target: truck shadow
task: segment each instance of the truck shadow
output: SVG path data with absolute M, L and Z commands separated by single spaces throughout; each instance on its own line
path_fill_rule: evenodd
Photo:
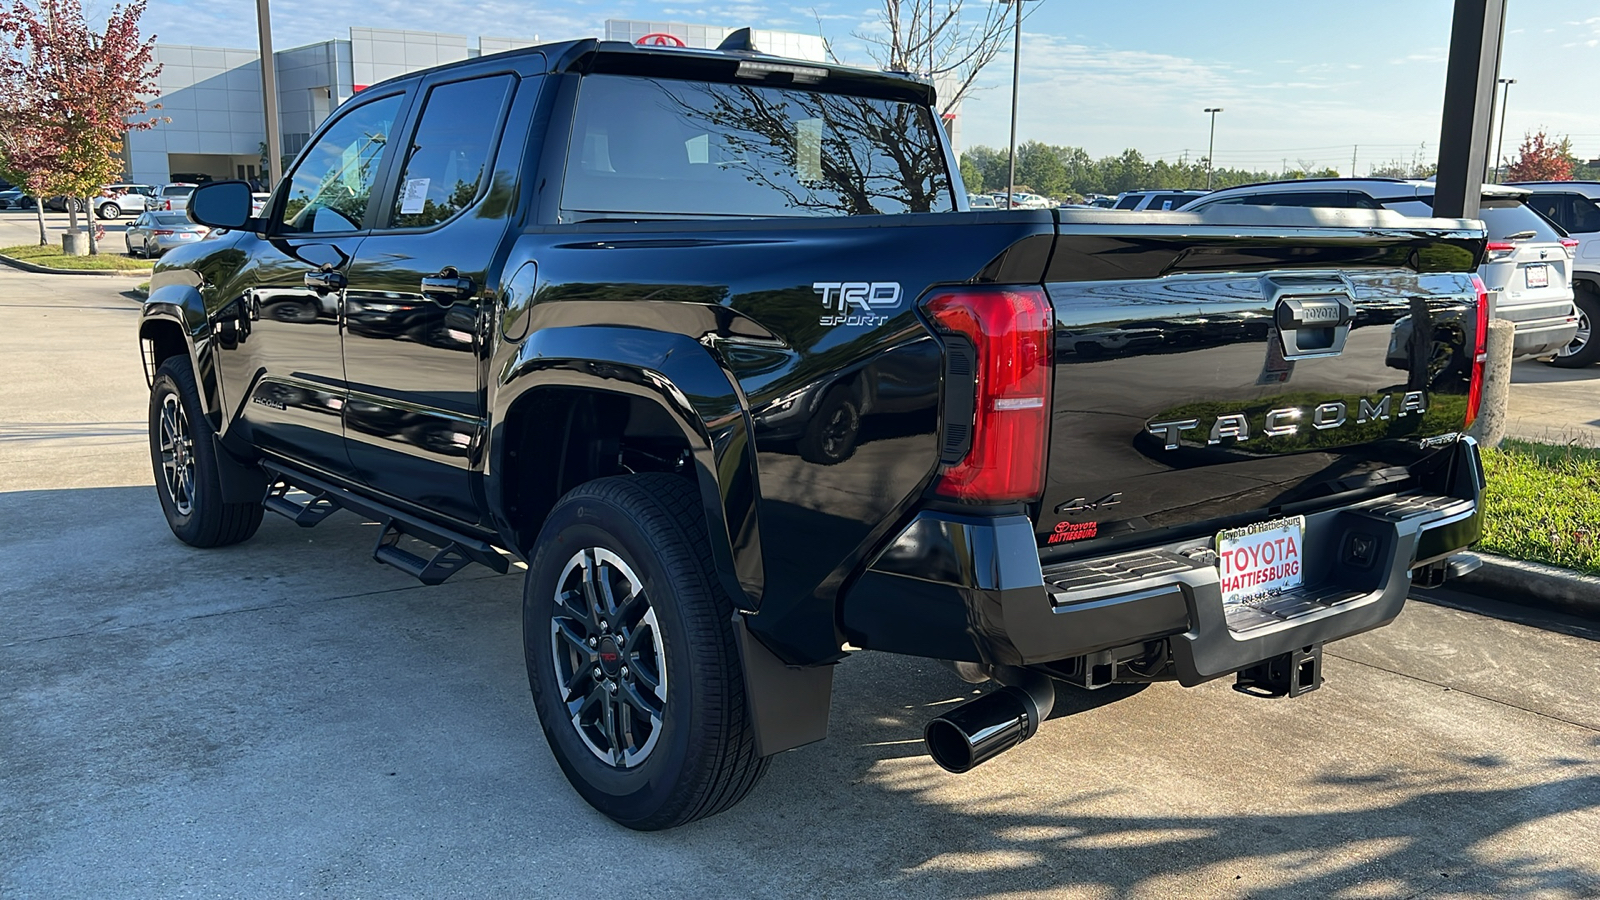
M 1324 690 L 1295 701 L 1253 701 L 1218 685 L 1068 692 L 1039 736 L 965 776 L 947 775 L 922 754 L 923 723 L 977 691 L 935 661 L 859 652 L 838 666 L 829 740 L 775 757 L 765 782 L 732 811 L 667 833 L 630 833 L 590 810 L 566 784 L 535 723 L 521 657 L 519 577 L 472 572 L 430 589 L 369 560 L 374 527 L 344 513 L 308 532 L 271 516 L 252 542 L 218 551 L 192 551 L 167 535 L 149 486 L 0 494 L 0 541 L 14 561 L 0 572 L 8 611 L 0 631 L 0 776 L 11 794 L 1 832 L 41 889 L 56 872 L 99 866 L 107 885 L 130 884 L 130 858 L 178 873 L 218 854 L 217 835 L 296 861 L 288 877 L 322 879 L 336 893 L 427 894 L 415 877 L 487 885 L 486 895 L 579 896 L 602 877 L 690 896 L 1006 897 L 1027 894 L 1094 896 L 1406 897 L 1437 892 L 1493 897 L 1600 896 L 1593 846 L 1600 818 L 1600 738 L 1523 714 L 1465 722 L 1486 705 L 1341 661 Z M 253 894 L 248 869 L 208 868 L 212 895 Z

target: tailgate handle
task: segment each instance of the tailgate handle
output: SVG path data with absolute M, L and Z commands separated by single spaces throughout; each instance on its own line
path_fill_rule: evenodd
M 1348 295 L 1333 294 L 1311 297 L 1287 297 L 1280 299 L 1275 308 L 1275 323 L 1282 339 L 1285 358 L 1291 360 L 1339 355 L 1343 350 L 1350 328 L 1356 317 L 1355 305 Z

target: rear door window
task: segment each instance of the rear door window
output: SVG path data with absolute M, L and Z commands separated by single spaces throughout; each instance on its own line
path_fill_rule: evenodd
M 818 217 L 953 211 L 954 194 L 930 111 L 911 103 L 768 86 L 602 75 L 582 79 L 561 200 L 568 221 L 638 214 L 652 216 L 763 216 Z
M 388 228 L 416 228 L 432 226 L 452 218 L 478 198 L 494 148 L 503 111 L 516 79 L 510 75 L 497 75 L 435 86 L 430 90 L 409 147 L 395 196 L 389 206 Z
M 1570 224 L 1563 223 L 1567 230 L 1572 233 L 1593 233 L 1600 232 L 1600 201 L 1576 194 L 1571 196 L 1571 209 Z

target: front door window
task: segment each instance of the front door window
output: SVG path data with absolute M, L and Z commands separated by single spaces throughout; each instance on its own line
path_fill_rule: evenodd
M 346 113 L 313 144 L 304 150 L 288 185 L 277 228 L 280 233 L 347 233 L 370 228 L 367 216 L 371 194 L 401 106 L 402 95 L 395 95 L 364 104 Z

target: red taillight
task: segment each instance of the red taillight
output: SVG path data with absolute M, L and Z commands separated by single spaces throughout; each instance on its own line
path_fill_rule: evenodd
M 1476 293 L 1476 323 L 1474 348 L 1466 414 L 1465 426 L 1471 426 L 1477 417 L 1481 400 L 1485 366 L 1487 358 L 1487 344 L 1489 317 L 1488 291 L 1482 279 L 1474 273 L 1472 280 Z
M 1514 252 L 1517 246 L 1511 242 L 1491 241 L 1486 244 L 1486 251 L 1492 253 L 1499 253 Z
M 173 230 L 166 230 L 156 229 L 151 231 L 151 235 L 164 236 L 169 236 L 175 233 Z
M 1046 456 L 1051 407 L 1053 312 L 1046 295 L 1037 287 L 983 289 L 975 288 L 936 293 L 923 302 L 923 308 L 938 329 L 969 340 L 975 352 L 975 401 L 972 414 L 970 450 L 956 463 L 945 466 L 934 489 L 943 496 L 976 503 L 1003 503 L 1035 499 L 1042 491 L 1047 464 Z M 964 383 L 946 384 L 946 391 L 966 390 Z
M 1569 259 L 1575 259 L 1577 254 L 1577 249 L 1580 243 L 1578 239 L 1567 237 L 1559 239 L 1561 244 L 1565 250 Z

